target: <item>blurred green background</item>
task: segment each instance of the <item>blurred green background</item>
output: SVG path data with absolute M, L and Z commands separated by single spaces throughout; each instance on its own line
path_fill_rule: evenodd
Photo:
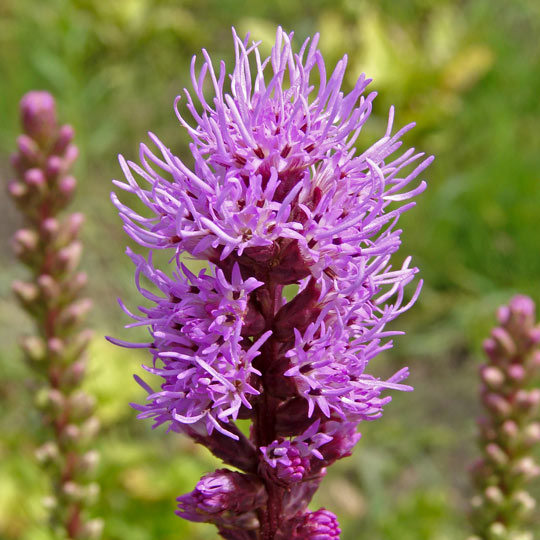
M 396 396 L 382 420 L 362 426 L 364 435 L 353 456 L 334 466 L 314 504 L 334 509 L 342 522 L 344 540 L 453 540 L 467 535 L 466 507 L 470 491 L 465 466 L 476 457 L 474 419 L 478 412 L 476 371 L 481 358 L 480 344 L 494 322 L 494 308 L 519 290 L 540 301 L 540 3 L 535 0 L 377 0 L 278 0 L 271 2 L 239 0 L 0 0 L 0 176 L 4 182 L 10 178 L 9 159 L 18 133 L 17 102 L 28 89 L 47 89 L 57 96 L 61 118 L 74 124 L 81 153 L 76 170 L 80 183 L 73 209 L 86 212 L 84 267 L 88 270 L 95 307 L 91 322 L 96 331 L 87 386 L 97 395 L 103 430 L 98 444 L 102 454 L 99 476 L 103 494 L 93 513 L 106 519 L 105 540 L 215 539 L 214 527 L 184 522 L 173 515 L 175 497 L 192 489 L 200 475 L 217 465 L 210 455 L 182 438 L 150 430 L 150 422 L 137 421 L 127 403 L 143 398 L 132 377 L 144 359 L 135 352 L 116 349 L 103 340 L 105 334 L 137 339 L 121 327 L 128 322 L 114 301 L 119 295 L 131 306 L 137 303 L 131 265 L 123 254 L 127 239 L 109 199 L 112 178 L 122 176 L 115 155 L 137 156 L 138 144 L 150 129 L 181 155 L 186 155 L 186 138 L 172 112 L 173 98 L 189 83 L 188 70 L 191 57 L 203 47 L 232 65 L 231 26 L 264 41 L 262 51 L 269 52 L 277 24 L 296 32 L 296 44 L 319 30 L 326 62 L 331 67 L 345 53 L 349 54 L 348 89 L 364 70 L 380 94 L 359 146 L 370 144 L 383 133 L 389 105 L 397 105 L 396 126 L 415 120 L 419 126 L 404 141 L 438 157 L 425 175 L 430 186 L 401 223 L 404 230 L 401 257 L 412 253 L 426 283 L 418 304 L 394 326 L 408 330 L 392 352 L 372 364 L 381 375 L 404 365 L 410 366 L 415 393 Z M 0 293 L 0 539 L 49 540 L 40 501 L 47 489 L 47 479 L 33 460 L 34 441 L 44 436 L 31 402 L 35 384 L 16 347 L 16 335 L 31 331 L 30 321 L 12 304 L 10 280 L 26 274 L 10 252 L 9 239 L 21 221 L 5 196 L 0 198 Z

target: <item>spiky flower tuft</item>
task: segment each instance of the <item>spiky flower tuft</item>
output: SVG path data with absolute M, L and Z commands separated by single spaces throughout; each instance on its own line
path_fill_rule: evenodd
M 263 478 L 268 497 L 257 511 L 263 539 L 274 538 L 280 520 L 299 520 L 327 465 L 350 453 L 359 436 L 355 428 L 361 421 L 377 418 L 390 398 L 381 395 L 385 389 L 411 390 L 403 382 L 408 373 L 404 368 L 384 382 L 366 372 L 369 362 L 380 352 L 393 346 L 390 337 L 401 332 L 386 330 L 386 325 L 410 307 L 419 295 L 421 281 L 407 302 L 404 289 L 418 274 L 409 257 L 395 269 L 390 259 L 400 246 L 400 230 L 395 226 L 401 214 L 416 204 L 411 200 L 425 189 L 425 182 L 411 183 L 433 160 L 411 149 L 400 152 L 401 138 L 414 124 L 393 132 L 394 112 L 391 108 L 385 133 L 380 140 L 361 152 L 355 146 L 370 114 L 375 92 L 365 93 L 370 81 L 362 75 L 348 94 L 341 89 L 348 58 L 341 59 L 328 77 L 317 37 L 306 40 L 298 52 L 293 51 L 291 35 L 278 28 L 270 58 L 261 58 L 259 44 L 240 39 L 233 30 L 236 64 L 230 76 L 223 62 L 216 68 L 206 50 L 199 70 L 194 57 L 191 67 L 192 88 L 174 103 L 178 120 L 189 135 L 194 165 L 190 167 L 153 134 L 149 135 L 157 150 L 141 145 L 139 164 L 119 158 L 126 180 L 114 184 L 139 198 L 151 214 L 142 216 L 112 195 L 129 237 L 151 251 L 169 249 L 174 253 L 172 274 L 155 268 L 151 259 L 130 253 L 137 269 L 137 288 L 153 304 L 132 315 L 136 325 L 148 325 L 152 340 L 145 344 L 115 343 L 150 349 L 154 362 L 145 369 L 164 379 L 158 391 L 139 380 L 149 394 L 147 404 L 137 406 L 142 417 L 153 416 L 157 425 L 167 422 L 172 430 L 184 432 L 229 462 Z M 196 276 L 180 263 L 181 256 L 208 261 L 211 269 Z M 239 417 L 253 422 L 250 439 L 243 436 L 234 423 Z M 298 285 L 298 292 L 291 301 L 284 294 L 285 285 Z M 251 538 L 248 533 L 233 533 L 229 528 L 226 538 Z M 139 275 L 154 283 L 153 293 L 144 288 Z M 233 456 L 234 440 L 240 450 Z

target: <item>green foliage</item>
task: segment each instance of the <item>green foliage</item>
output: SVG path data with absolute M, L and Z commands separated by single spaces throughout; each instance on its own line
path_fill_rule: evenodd
M 373 115 L 358 144 L 370 144 L 384 128 L 389 105 L 396 104 L 396 126 L 415 120 L 419 125 L 404 141 L 438 157 L 426 175 L 430 183 L 417 208 L 403 219 L 404 253 L 412 253 L 427 283 L 418 305 L 399 324 L 409 335 L 398 339 L 396 351 L 378 362 L 378 372 L 385 375 L 404 363 L 410 365 L 415 393 L 396 396 L 382 420 L 365 426 L 363 439 L 352 457 L 335 466 L 326 481 L 317 501 L 339 512 L 346 540 L 447 540 L 466 536 L 467 526 L 463 511 L 469 491 L 465 465 L 475 457 L 473 417 L 476 411 L 476 367 L 479 345 L 492 322 L 493 308 L 518 290 L 540 300 L 537 284 L 540 273 L 538 234 L 540 227 L 540 41 L 540 8 L 536 0 L 459 0 L 314 0 L 262 2 L 243 0 L 2 0 L 0 12 L 0 177 L 9 178 L 8 158 L 18 132 L 16 102 L 30 88 L 49 89 L 58 98 L 61 117 L 74 123 L 82 155 L 77 170 L 81 185 L 76 206 L 87 214 L 85 265 L 90 274 L 96 334 L 87 386 L 98 397 L 103 433 L 97 443 L 102 454 L 99 477 L 103 492 L 96 512 L 106 520 L 106 540 L 188 539 L 199 540 L 215 538 L 214 528 L 183 522 L 173 515 L 175 497 L 191 489 L 200 475 L 216 465 L 206 451 L 176 436 L 151 431 L 149 422 L 137 421 L 127 402 L 145 399 L 130 376 L 143 360 L 135 351 L 124 352 L 105 343 L 101 334 L 123 335 L 123 317 L 114 299 L 120 295 L 131 308 L 136 304 L 131 265 L 122 253 L 126 240 L 108 198 L 110 179 L 121 175 L 115 154 L 137 157 L 137 145 L 151 129 L 189 161 L 187 142 L 172 113 L 172 100 L 189 82 L 189 59 L 203 47 L 232 64 L 231 26 L 271 43 L 276 23 L 295 30 L 298 41 L 318 30 L 329 67 L 345 53 L 349 54 L 349 87 L 362 70 L 374 78 L 373 86 L 379 93 Z M 16 228 L 15 215 L 1 197 L 0 227 L 5 231 L 0 248 L 7 269 L 0 274 L 0 288 L 7 293 L 0 302 L 0 398 L 3 413 L 0 420 L 0 535 L 1 539 L 52 540 L 44 527 L 40 500 L 46 493 L 47 481 L 33 461 L 33 446 L 40 436 L 38 417 L 32 411 L 33 384 L 17 350 L 14 336 L 24 332 L 29 323 L 13 309 L 8 293 L 10 281 L 24 270 L 14 264 L 7 237 Z

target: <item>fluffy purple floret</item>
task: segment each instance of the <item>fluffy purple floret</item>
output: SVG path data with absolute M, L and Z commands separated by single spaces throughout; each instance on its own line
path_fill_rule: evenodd
M 139 417 L 154 417 L 157 425 L 171 421 L 174 428 L 181 431 L 182 424 L 188 424 L 205 435 L 216 429 L 234 438 L 224 425 L 231 420 L 235 420 L 241 407 L 252 408 L 248 396 L 260 393 L 253 387 L 253 379 L 261 374 L 251 364 L 270 332 L 263 333 L 254 343 L 242 337 L 243 324 L 248 312 L 247 300 L 250 292 L 262 284 L 253 278 L 243 281 L 237 266 L 233 271 L 231 283 L 226 280 L 222 271 L 217 269 L 214 275 L 206 274 L 204 270 L 197 276 L 183 266 L 171 277 L 154 267 L 151 260 L 127 250 L 136 266 L 137 287 L 145 298 L 153 303 L 154 307 L 140 307 L 141 316 L 125 311 L 137 321 L 130 326 L 148 325 L 153 341 L 137 346 L 150 348 L 154 359 L 153 365 L 144 367 L 149 372 L 164 378 L 160 391 L 155 392 L 138 378 L 140 383 L 149 393 L 147 405 L 133 405 L 141 411 Z M 159 292 L 153 292 L 144 287 L 141 280 L 143 276 L 157 288 Z M 111 340 L 119 345 L 132 346 L 117 340 Z

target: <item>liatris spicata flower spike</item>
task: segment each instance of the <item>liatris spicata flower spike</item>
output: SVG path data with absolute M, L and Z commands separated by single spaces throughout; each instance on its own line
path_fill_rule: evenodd
M 533 301 L 525 296 L 514 296 L 508 305 L 500 308 L 498 312 L 499 326 L 493 329 L 491 337 L 485 341 L 484 347 L 488 360 L 480 369 L 481 387 L 481 399 L 486 413 L 479 421 L 480 432 L 479 439 L 482 456 L 472 467 L 472 479 L 479 493 L 473 497 L 471 517 L 476 534 L 468 540 L 532 540 L 533 534 L 527 530 L 526 521 L 527 514 L 535 507 L 535 499 L 525 490 L 527 482 L 540 474 L 540 467 L 533 457 L 532 450 L 540 441 L 540 390 L 538 386 L 540 369 L 540 326 L 535 324 L 535 307 Z
M 370 114 L 375 93 L 364 94 L 370 81 L 362 75 L 348 95 L 341 91 L 347 59 L 342 59 L 328 78 L 316 35 L 294 53 L 289 35 L 279 28 L 270 58 L 262 59 L 257 45 L 234 35 L 236 65 L 229 76 L 223 62 L 216 71 L 206 50 L 199 74 L 194 57 L 191 69 L 193 92 L 184 91 L 192 126 L 176 108 L 178 119 L 191 138 L 192 169 L 150 133 L 158 153 L 141 144 L 141 165 L 119 158 L 127 182 L 115 181 L 116 186 L 138 197 L 150 212 L 149 218 L 137 213 L 112 195 L 129 237 L 151 251 L 147 257 L 128 251 L 136 267 L 136 286 L 148 302 L 136 315 L 123 308 L 135 321 L 131 326 L 149 326 L 150 342 L 135 344 L 109 338 L 120 346 L 148 348 L 154 360 L 145 369 L 163 380 L 158 390 L 135 377 L 149 395 L 145 404 L 135 405 L 141 418 L 149 417 L 209 448 L 220 459 L 244 472 L 234 473 L 221 470 L 203 479 L 192 494 L 179 497 L 179 515 L 189 520 L 215 522 L 222 536 L 234 540 L 337 539 L 340 531 L 335 518 L 329 511 L 306 512 L 308 504 L 331 463 L 350 454 L 360 435 L 356 432 L 359 422 L 378 418 L 391 398 L 381 396 L 386 389 L 411 390 L 402 383 L 408 373 L 406 367 L 385 381 L 368 374 L 369 361 L 393 344 L 388 338 L 401 332 L 385 330 L 386 325 L 410 307 L 418 296 L 421 282 L 406 303 L 404 289 L 418 273 L 407 257 L 401 267 L 393 268 L 390 259 L 400 246 L 399 216 L 415 204 L 410 200 L 423 191 L 425 182 L 409 185 L 433 160 L 410 149 L 395 155 L 412 124 L 393 133 L 393 108 L 383 138 L 359 153 L 354 146 Z M 172 271 L 168 273 L 154 266 L 152 252 L 161 249 L 172 250 Z M 209 262 L 209 269 L 195 274 L 180 262 L 183 255 Z M 237 419 L 252 421 L 249 437 L 236 426 Z M 297 285 L 298 293 L 290 301 L 284 296 L 285 285 Z M 207 82 L 214 95 L 206 98 Z
M 24 227 L 16 232 L 13 239 L 13 247 L 17 257 L 31 270 L 30 280 L 13 282 L 13 289 L 22 306 L 34 320 L 37 334 L 24 337 L 21 342 L 25 357 L 39 378 L 39 389 L 36 394 L 36 404 L 42 411 L 45 424 L 50 428 L 49 437 L 36 451 L 37 459 L 44 464 L 51 476 L 54 493 L 45 501 L 51 515 L 51 524 L 59 537 L 73 539 L 92 539 L 101 537 L 102 520 L 85 518 L 85 508 L 97 497 L 98 485 L 90 480 L 99 455 L 88 447 L 97 430 L 98 422 L 93 414 L 94 399 L 79 387 L 85 371 L 85 349 L 92 334 L 80 327 L 90 307 L 90 300 L 82 297 L 81 292 L 87 280 L 86 275 L 77 269 L 82 249 L 78 236 L 83 220 L 82 214 L 76 213 L 63 217 L 59 214 L 71 200 L 76 182 L 68 172 L 77 156 L 77 148 L 72 144 L 73 130 L 69 125 L 58 126 L 54 98 L 48 92 L 32 91 L 23 96 L 20 106 L 23 133 L 18 140 L 18 150 L 11 159 L 17 177 L 9 183 L 8 190 L 22 214 L 25 222 Z

